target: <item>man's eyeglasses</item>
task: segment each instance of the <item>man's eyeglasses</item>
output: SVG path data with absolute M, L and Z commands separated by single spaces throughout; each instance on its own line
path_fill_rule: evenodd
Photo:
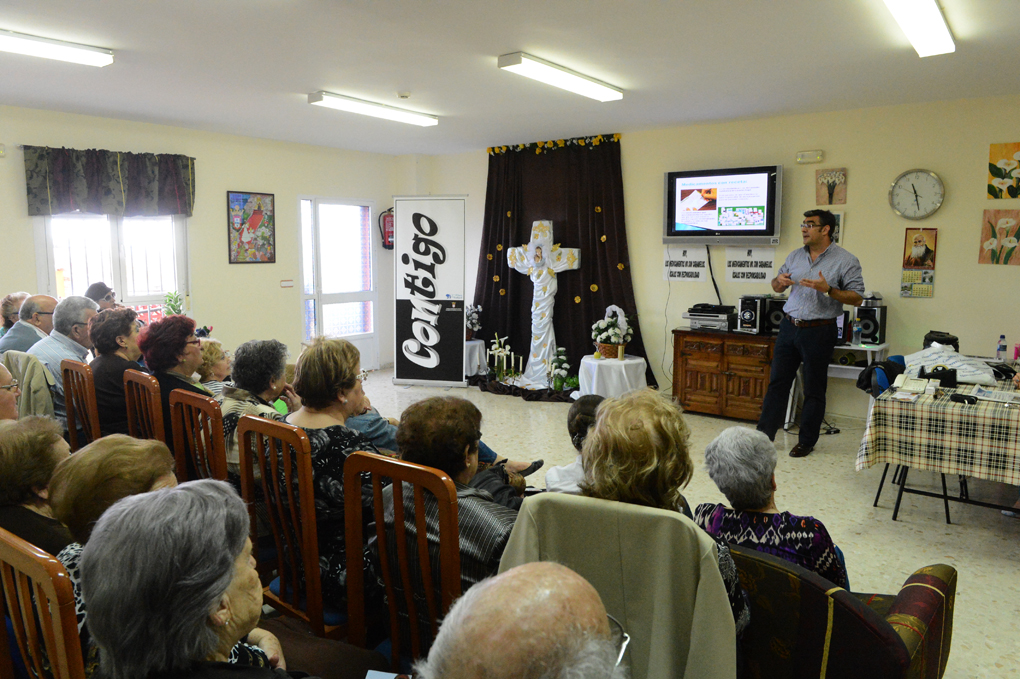
M 616 666 L 620 665 L 630 641 L 630 637 L 624 629 L 622 624 L 611 615 L 607 614 L 613 642 L 619 647 L 617 660 L 616 661 Z
M 11 391 L 19 387 L 19 383 L 16 379 L 12 379 L 11 383 L 6 385 L 0 385 L 0 389 Z
M 809 229 L 812 228 L 816 228 L 820 229 L 823 225 L 818 224 L 806 223 L 807 222 L 800 224 L 801 228 L 805 228 Z
M 363 383 L 367 381 L 368 373 L 367 371 L 363 370 L 356 376 L 356 380 L 357 380 Z

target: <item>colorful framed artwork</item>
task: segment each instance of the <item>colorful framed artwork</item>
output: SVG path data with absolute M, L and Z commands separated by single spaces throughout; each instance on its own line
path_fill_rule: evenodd
M 276 263 L 275 241 L 275 205 L 274 194 L 232 191 L 227 191 L 228 220 L 228 241 L 229 263 Z

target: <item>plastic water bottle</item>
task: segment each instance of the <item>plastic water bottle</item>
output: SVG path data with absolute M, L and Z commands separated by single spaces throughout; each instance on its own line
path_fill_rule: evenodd
M 996 352 L 996 361 L 1001 361 L 1005 359 L 1007 348 L 1006 341 L 1004 335 L 1000 335 L 998 340 Z
M 855 318 L 852 323 L 852 344 L 857 345 L 861 345 L 862 335 L 862 324 L 861 319 Z

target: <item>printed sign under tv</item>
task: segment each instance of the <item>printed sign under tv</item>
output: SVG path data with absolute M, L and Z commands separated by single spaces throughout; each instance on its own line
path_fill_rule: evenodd
M 774 245 L 779 244 L 782 183 L 782 165 L 671 172 L 665 174 L 665 212 L 663 243 L 668 244 Z

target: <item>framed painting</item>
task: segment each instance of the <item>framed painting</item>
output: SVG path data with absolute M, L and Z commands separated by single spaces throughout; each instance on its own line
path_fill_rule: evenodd
M 276 263 L 275 241 L 275 215 L 274 194 L 233 191 L 227 191 L 228 220 L 228 243 L 229 263 Z

